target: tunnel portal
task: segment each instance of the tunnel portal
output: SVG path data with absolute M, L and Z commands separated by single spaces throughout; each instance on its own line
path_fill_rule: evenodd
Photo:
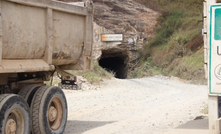
M 127 61 L 127 55 L 123 52 L 104 51 L 102 51 L 102 55 L 100 60 L 99 61 L 99 65 L 107 70 L 107 71 L 115 73 L 115 76 L 116 78 L 125 79 L 127 78 L 127 64 L 126 59 Z

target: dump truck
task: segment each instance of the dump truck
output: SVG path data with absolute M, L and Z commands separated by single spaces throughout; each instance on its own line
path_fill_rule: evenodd
M 61 83 L 64 84 L 74 85 L 76 83 L 76 79 L 73 75 L 66 72 L 65 70 L 86 70 L 91 68 L 91 62 L 93 42 L 93 3 L 90 1 L 85 2 L 83 7 L 59 1 L 49 0 L 0 0 L 0 134 L 62 134 L 65 128 L 67 120 L 67 102 L 63 91 L 58 86 L 46 86 L 43 81 L 50 81 L 55 71 L 59 73 L 61 77 Z

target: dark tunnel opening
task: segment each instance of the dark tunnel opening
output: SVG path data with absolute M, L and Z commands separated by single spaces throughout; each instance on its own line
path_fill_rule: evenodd
M 121 53 L 120 54 L 112 53 L 111 56 L 110 56 L 104 52 L 102 52 L 102 56 L 100 60 L 99 61 L 99 65 L 107 70 L 107 71 L 115 73 L 115 76 L 116 78 L 125 79 L 127 78 L 127 67 L 126 58 L 127 60 L 126 56 Z

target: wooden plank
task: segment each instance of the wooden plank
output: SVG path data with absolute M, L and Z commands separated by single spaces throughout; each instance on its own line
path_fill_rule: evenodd
M 205 18 L 207 15 L 207 1 L 204 1 L 203 4 L 204 4 L 203 17 Z
M 208 102 L 209 108 L 209 134 L 218 134 L 216 133 L 217 129 L 217 125 L 216 122 L 218 118 L 218 97 L 216 96 L 209 96 Z
M 53 41 L 53 10 L 50 8 L 48 8 L 47 11 L 46 30 L 47 39 L 46 46 L 45 57 L 44 57 L 46 62 L 49 64 L 52 64 L 52 57 Z
M 204 19 L 203 22 L 204 30 L 204 34 L 208 33 L 207 32 L 207 18 L 202 18 Z
M 208 49 L 204 49 L 204 63 L 208 63 Z
M 205 22 L 206 23 L 208 23 L 204 25 L 206 25 L 205 29 L 206 27 L 207 35 L 207 43 L 209 47 L 210 33 L 210 8 L 209 8 L 211 5 L 216 3 L 216 0 L 206 0 L 206 4 L 208 5 L 205 5 L 207 10 L 206 12 L 207 16 L 206 18 L 207 18 Z
M 204 39 L 204 65 L 205 75 L 205 79 L 208 79 L 209 74 L 208 73 L 208 52 L 207 54 L 208 50 L 207 35 L 207 1 L 205 0 L 203 3 L 204 6 L 203 10 L 204 8 L 203 13 L 203 17 L 204 21 L 203 19 L 204 33 L 203 31 L 204 35 L 203 37 Z
M 218 120 L 217 118 L 216 125 L 216 133 L 219 134 L 220 134 L 221 130 L 221 118 L 219 118 Z
M 217 129 L 216 122 L 218 118 L 218 97 L 216 96 L 210 96 L 208 97 L 209 115 L 209 134 L 217 134 Z M 210 36 L 210 26 L 209 28 L 210 24 L 210 8 L 209 8 L 211 4 L 215 4 L 216 2 L 216 0 L 207 0 L 207 4 L 205 5 L 207 9 L 206 13 L 207 15 L 207 42 L 205 43 L 209 44 Z
M 56 1 L 49 1 L 51 2 L 45 1 L 39 1 L 41 2 L 34 1 L 18 0 L 6 0 L 8 1 L 24 5 L 37 7 L 46 8 L 50 8 L 54 10 L 57 10 L 63 12 L 71 13 L 79 15 L 83 15 L 84 16 L 92 14 L 87 11 L 87 8 L 73 5 L 67 3 Z
M 204 34 L 203 38 L 204 40 L 204 49 L 209 49 L 209 45 L 207 43 L 207 34 Z
M 208 79 L 208 64 L 206 63 L 204 63 L 205 76 L 205 79 Z

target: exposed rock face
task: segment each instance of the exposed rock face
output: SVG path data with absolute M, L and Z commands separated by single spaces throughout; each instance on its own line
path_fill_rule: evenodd
M 119 33 L 124 34 L 124 39 L 123 43 L 132 44 L 136 44 L 142 43 L 147 41 L 154 36 L 155 32 L 155 27 L 157 23 L 157 19 L 160 14 L 159 13 L 140 4 L 132 0 L 92 0 L 94 4 L 94 20 L 98 25 L 103 27 L 113 32 L 114 33 Z M 77 2 L 92 1 L 90 0 L 60 0 L 58 1 L 71 2 Z
M 126 63 L 126 69 L 132 68 L 137 64 L 137 60 L 138 56 L 137 51 L 138 48 L 142 48 L 142 44 L 148 41 L 155 35 L 155 27 L 157 23 L 157 19 L 160 15 L 159 13 L 147 8 L 144 6 L 132 0 L 93 0 L 95 9 L 94 14 L 94 22 L 95 20 L 94 29 L 94 58 L 99 60 L 100 59 L 110 57 L 115 57 L 124 59 Z M 108 33 L 123 34 L 124 38 L 122 42 L 101 42 L 101 34 Z
M 93 0 L 94 6 L 94 47 L 93 58 L 97 60 L 102 60 L 102 64 L 105 66 L 103 67 L 110 66 L 109 70 L 116 72 L 116 74 L 123 71 L 123 75 L 121 72 L 119 78 L 125 78 L 126 76 L 127 70 L 133 68 L 138 62 L 138 58 L 137 49 L 142 47 L 143 43 L 149 41 L 155 34 L 155 27 L 157 23 L 157 19 L 160 15 L 159 13 L 148 8 L 132 0 Z M 106 33 L 119 34 L 123 34 L 123 42 L 101 42 L 101 34 L 108 34 Z M 83 2 L 91 0 L 60 0 L 67 2 Z M 114 65 L 119 64 L 119 67 Z M 116 69 L 120 67 L 120 70 Z M 107 61 L 104 60 L 107 59 Z
M 130 44 L 134 44 L 138 45 L 138 41 L 147 41 L 154 36 L 155 32 L 155 26 L 157 22 L 157 20 L 156 20 L 159 15 L 159 13 L 147 8 L 144 6 L 132 0 L 94 0 L 94 4 L 95 10 L 94 19 L 97 24 L 104 27 L 109 30 L 113 31 L 115 33 L 123 33 L 124 35 L 124 43 Z

